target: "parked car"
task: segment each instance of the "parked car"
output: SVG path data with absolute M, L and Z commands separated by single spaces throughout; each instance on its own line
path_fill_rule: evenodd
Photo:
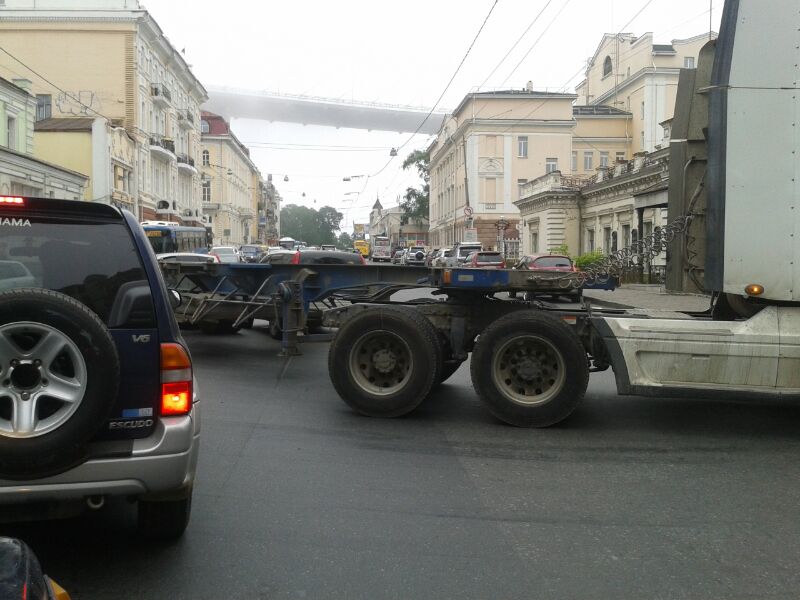
M 464 265 L 471 268 L 484 268 L 501 269 L 505 268 L 505 260 L 502 254 L 497 251 L 482 251 L 470 253 Z
M 569 256 L 562 255 L 548 254 L 544 255 L 528 255 L 521 257 L 513 269 L 553 271 L 572 272 L 578 271 Z M 582 288 L 572 290 L 565 290 L 563 293 L 554 295 L 548 293 L 556 299 L 560 296 L 564 296 L 575 302 L 581 301 L 582 295 Z M 539 294 L 527 292 L 525 298 L 530 299 Z
M 248 263 L 254 263 L 259 262 L 264 253 L 261 247 L 257 245 L 242 245 L 239 249 L 240 261 Z
M 407 250 L 403 249 L 398 249 L 400 250 L 396 250 L 392 257 L 392 261 L 391 259 L 392 264 L 401 264 L 403 257 Z
M 210 250 L 209 254 L 217 257 L 221 263 L 236 263 L 240 262 L 240 257 L 236 248 L 232 246 L 215 246 Z
M 35 279 L 33 275 L 22 262 L 14 260 L 0 260 L 0 290 L 12 289 L 26 287 L 33 287 L 35 284 Z
M 477 242 L 461 242 L 455 245 L 453 255 L 454 261 L 449 261 L 454 264 L 447 266 L 456 266 L 463 265 L 466 261 L 468 256 L 473 252 L 480 252 L 482 249 L 482 245 Z
M 25 222 L 25 226 L 3 228 L 2 245 L 6 255 L 23 264 L 35 281 L 0 292 L 0 357 L 5 385 L 0 403 L 0 519 L 42 519 L 41 503 L 58 505 L 60 515 L 79 506 L 100 509 L 108 496 L 118 495 L 137 502 L 139 530 L 149 538 L 175 538 L 182 534 L 189 520 L 199 441 L 199 413 L 191 359 L 172 311 L 181 303 L 179 293 L 167 289 L 145 234 L 133 215 L 106 204 L 24 197 L 11 204 L 0 203 L 0 215 L 6 220 Z
M 191 252 L 177 252 L 175 253 L 167 253 L 157 254 L 156 257 L 159 262 L 163 262 L 167 261 L 171 262 L 194 263 L 220 263 L 220 260 L 218 256 L 210 254 L 203 254 Z
M 438 251 L 432 260 L 432 267 L 443 267 L 447 266 L 447 259 L 451 259 L 453 256 L 453 248 L 443 248 L 438 250 Z
M 423 266 L 425 263 L 426 251 L 424 247 L 420 246 L 412 246 L 402 256 L 401 264 L 412 266 Z
M 335 250 L 331 251 L 325 250 L 304 249 L 291 252 L 279 253 L 275 253 L 264 258 L 262 262 L 273 264 L 296 264 L 309 265 L 320 264 L 365 265 L 366 261 L 361 253 L 344 252 Z

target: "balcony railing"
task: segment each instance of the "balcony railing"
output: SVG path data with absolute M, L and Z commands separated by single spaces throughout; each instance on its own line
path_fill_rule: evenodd
M 159 83 L 151 84 L 151 96 L 156 100 L 162 99 L 167 102 L 171 102 L 172 98 L 170 90 L 164 85 Z
M 178 122 L 180 126 L 188 128 L 193 128 L 195 121 L 193 113 L 187 109 L 183 109 L 178 111 Z
M 187 165 L 191 167 L 195 167 L 195 163 L 194 159 L 184 154 L 178 154 L 177 159 L 178 165 L 183 164 Z
M 150 141 L 151 150 L 158 149 L 159 152 L 164 151 L 168 153 L 165 157 L 175 159 L 175 143 L 173 139 L 164 137 L 163 135 L 151 134 Z

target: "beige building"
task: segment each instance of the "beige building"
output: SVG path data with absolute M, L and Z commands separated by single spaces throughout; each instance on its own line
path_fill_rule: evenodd
M 264 188 L 260 173 L 250 157 L 248 148 L 242 144 L 231 130 L 229 125 L 221 116 L 203 111 L 201 126 L 203 132 L 201 157 L 203 210 L 214 232 L 214 243 L 223 245 L 258 242 L 258 221 L 256 217 L 263 202 Z
M 399 206 L 383 208 L 378 198 L 370 211 L 369 236 L 384 236 L 389 237 L 392 248 L 399 246 L 406 247 L 417 245 L 428 246 L 433 244 L 429 242 L 429 223 L 427 219 L 418 220 L 409 220 Z
M 0 78 L 0 195 L 16 195 L 46 197 L 75 200 L 83 198 L 88 178 L 84 171 L 65 168 L 45 160 L 37 159 L 34 154 L 34 125 L 36 106 L 35 98 L 29 93 L 31 81 L 24 79 L 18 79 L 13 82 Z
M 613 107 L 629 112 L 633 115 L 628 133 L 632 141 L 630 153 L 655 151 L 664 145 L 663 129 L 658 124 L 673 117 L 680 68 L 694 68 L 701 48 L 709 39 L 709 33 L 682 40 L 674 40 L 669 44 L 654 44 L 652 32 L 637 37 L 629 33 L 604 35 L 594 55 L 589 59 L 584 80 L 576 87 L 577 105 L 601 105 Z
M 136 146 L 132 161 L 118 159 L 129 156 L 125 150 L 107 160 L 108 172 L 93 169 L 93 177 L 104 180 L 92 183 L 91 199 L 106 202 L 115 201 L 137 212 L 140 218 L 180 221 L 189 224 L 202 224 L 199 173 L 195 165 L 199 152 L 200 131 L 199 105 L 207 99 L 206 91 L 192 73 L 182 54 L 171 45 L 157 24 L 137 0 L 86 0 L 72 4 L 56 0 L 5 0 L 0 7 L 0 37 L 3 47 L 17 60 L 6 54 L 0 55 L 0 75 L 21 72 L 29 74 L 36 99 L 36 119 L 91 118 L 102 117 L 115 126 L 121 126 Z M 48 152 L 60 164 L 70 161 L 73 139 L 66 135 L 64 148 L 58 149 L 58 138 L 48 140 Z M 129 182 L 127 195 L 113 196 L 114 182 L 119 177 Z M 109 129 L 109 138 L 116 138 L 117 134 Z
M 272 246 L 277 246 L 280 238 L 280 225 L 281 195 L 274 186 L 272 174 L 268 174 L 266 181 L 262 182 L 262 201 L 264 204 L 264 212 L 259 211 L 259 225 L 258 238 L 260 242 Z
M 84 194 L 84 200 L 108 202 L 121 208 L 131 209 L 136 203 L 136 182 L 134 177 L 137 153 L 136 140 L 122 127 L 113 125 L 103 118 L 49 118 L 36 121 L 34 128 L 35 155 L 39 158 L 53 162 L 58 162 L 66 167 L 89 175 L 89 181 Z
M 598 165 L 627 158 L 631 114 L 612 107 L 573 106 L 576 95 L 535 91 L 529 83 L 527 89 L 471 93 L 464 98 L 454 113 L 446 118 L 439 135 L 430 147 L 430 245 L 440 247 L 464 240 L 472 228 L 484 247 L 496 247 L 501 243 L 497 224 L 505 220 L 508 224 L 504 238 L 518 240 L 519 210 L 515 203 L 520 197 L 520 190 L 527 182 L 547 173 L 556 172 L 593 174 Z
M 668 147 L 652 153 L 639 153 L 632 160 L 618 163 L 612 167 L 598 169 L 594 176 L 565 176 L 558 172 L 545 175 L 524 185 L 521 198 L 516 203 L 519 208 L 522 221 L 522 244 L 524 254 L 546 253 L 566 245 L 568 253 L 574 256 L 593 251 L 614 252 L 630 245 L 666 223 L 668 175 Z M 666 259 L 662 253 L 648 265 L 662 270 Z

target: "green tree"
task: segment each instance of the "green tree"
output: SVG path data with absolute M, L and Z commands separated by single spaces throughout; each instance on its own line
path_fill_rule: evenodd
M 403 163 L 402 168 L 405 170 L 415 167 L 423 184 L 421 188 L 408 187 L 404 196 L 404 199 L 400 201 L 400 206 L 403 211 L 405 219 L 419 222 L 429 217 L 429 195 L 430 191 L 429 178 L 429 153 L 424 150 L 415 150 L 407 156 Z
M 339 228 L 343 215 L 330 206 L 323 206 L 318 211 L 307 207 L 290 204 L 285 206 L 281 210 L 281 231 L 282 235 L 291 237 L 297 240 L 303 241 L 310 245 L 334 244 L 337 240 L 335 233 Z
M 338 244 L 339 249 L 344 250 L 353 250 L 353 240 L 350 235 L 346 232 L 341 232 L 338 238 Z

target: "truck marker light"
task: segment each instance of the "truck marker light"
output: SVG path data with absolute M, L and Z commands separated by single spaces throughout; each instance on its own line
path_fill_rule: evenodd
M 750 284 L 745 287 L 745 293 L 749 296 L 761 296 L 764 292 L 764 287 L 758 284 Z

